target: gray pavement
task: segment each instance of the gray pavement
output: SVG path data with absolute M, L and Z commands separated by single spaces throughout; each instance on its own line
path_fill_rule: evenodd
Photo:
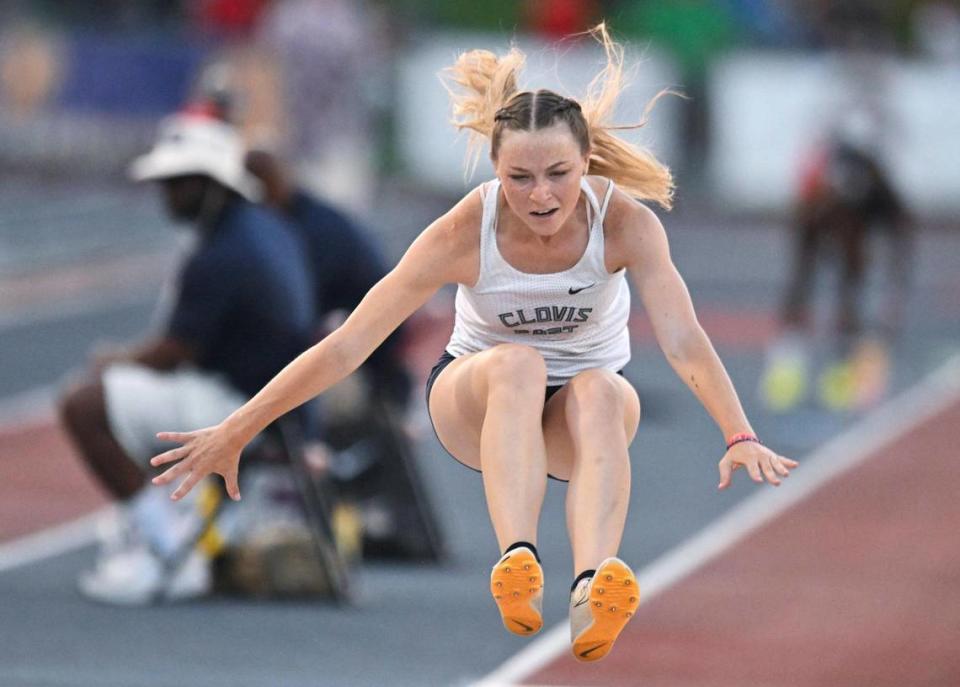
M 165 686 L 463 685 L 493 669 L 530 641 L 505 633 L 486 588 L 490 568 L 498 553 L 486 512 L 479 477 L 449 459 L 428 430 L 423 433 L 421 464 L 450 543 L 452 561 L 444 567 L 369 565 L 362 569 L 358 604 L 350 609 L 315 603 L 256 603 L 225 599 L 147 609 L 117 609 L 88 604 L 74 591 L 75 574 L 93 560 L 89 549 L 0 573 L 0 687 Z M 638 345 L 626 375 L 637 384 L 644 406 L 644 419 L 632 450 L 634 492 L 621 556 L 639 568 L 663 554 L 757 488 L 742 479 L 727 493 L 716 492 L 716 462 L 722 453 L 722 438 L 698 403 L 676 377 L 654 345 Z M 668 218 L 674 254 L 698 305 L 770 309 L 778 302 L 785 263 L 783 233 L 771 228 Z M 152 305 L 147 300 L 110 305 L 108 301 L 85 311 L 3 327 L 2 395 L 50 383 L 81 361 L 89 344 L 99 337 L 124 338 L 145 327 Z M 896 385 L 904 387 L 956 348 L 960 336 L 955 269 L 960 240 L 952 235 L 923 236 L 910 333 L 900 344 Z M 753 400 L 761 356 L 756 348 L 719 348 L 758 432 L 782 452 L 800 458 L 855 418 L 830 416 L 812 407 L 786 418 L 765 415 Z M 545 617 L 548 626 L 564 621 L 572 566 L 564 526 L 562 485 L 550 484 L 539 538 L 546 571 Z M 401 236 L 410 236 L 430 218 L 412 213 L 400 220 Z
M 38 387 L 58 384 L 64 376 L 83 365 L 92 346 L 109 341 L 120 342 L 134 340 L 149 323 L 153 305 L 144 294 L 131 302 L 120 302 L 23 323 L 8 323 L 0 328 L 4 351 L 0 364 L 0 396 L 8 396 Z

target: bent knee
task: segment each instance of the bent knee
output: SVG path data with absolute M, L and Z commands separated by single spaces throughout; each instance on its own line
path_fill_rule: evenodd
M 591 369 L 579 373 L 568 382 L 570 396 L 581 409 L 590 409 L 603 414 L 607 414 L 611 412 L 623 412 L 624 406 L 624 394 L 622 386 L 615 373 L 602 369 Z
M 574 426 L 578 419 L 587 419 L 590 425 L 597 426 L 608 422 L 612 425 L 622 424 L 629 443 L 635 435 L 640 421 L 640 399 L 630 385 L 618 375 L 608 370 L 600 369 L 591 369 L 578 374 L 568 384 L 570 389 L 565 408 L 567 422 Z
M 537 388 L 541 394 L 546 384 L 547 376 L 546 364 L 541 354 L 532 347 L 520 344 L 502 344 L 489 349 L 486 367 L 488 375 L 488 384 L 493 387 L 503 383 Z

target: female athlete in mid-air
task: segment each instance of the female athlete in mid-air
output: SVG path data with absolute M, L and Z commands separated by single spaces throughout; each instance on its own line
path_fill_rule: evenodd
M 516 48 L 501 58 L 483 50 L 464 53 L 449 70 L 456 125 L 488 140 L 497 178 L 474 189 L 416 239 L 396 267 L 373 287 L 341 327 L 298 357 L 250 401 L 215 427 L 187 433 L 163 433 L 159 438 L 183 444 L 152 459 L 153 466 L 175 463 L 153 481 L 161 485 L 183 477 L 172 498 L 180 498 L 211 472 L 223 475 L 231 498 L 240 498 L 236 475 L 242 447 L 274 420 L 352 373 L 391 332 L 446 284 L 457 284 L 455 328 L 446 349 L 428 379 L 427 406 L 440 443 L 460 462 L 481 472 L 488 506 L 502 555 L 491 573 L 491 589 L 506 628 L 521 635 L 540 630 L 543 574 L 536 549 L 537 527 L 548 476 L 569 482 L 565 508 L 575 567 L 571 603 L 572 650 L 577 659 L 591 661 L 604 657 L 639 604 L 637 582 L 631 569 L 617 557 L 631 492 L 628 448 L 639 426 L 640 404 L 634 389 L 619 373 L 630 357 L 627 323 L 630 306 L 625 274 L 629 272 L 651 320 L 659 344 L 677 373 L 704 405 L 727 439 L 727 451 L 719 463 L 720 489 L 729 485 L 733 471 L 743 466 L 754 481 L 779 484 L 797 464 L 757 442 L 726 371 L 697 320 L 686 286 L 672 263 L 661 221 L 638 198 L 669 207 L 673 185 L 669 171 L 650 155 L 614 136 L 607 122 L 622 86 L 623 53 L 601 24 L 594 32 L 606 50 L 607 64 L 583 104 L 547 90 L 519 91 L 517 79 L 524 57 Z

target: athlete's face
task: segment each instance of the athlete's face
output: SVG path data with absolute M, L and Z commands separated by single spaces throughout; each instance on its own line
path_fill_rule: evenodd
M 495 168 L 510 209 L 535 233 L 545 237 L 554 235 L 561 229 L 576 209 L 580 194 L 580 181 L 588 166 L 589 153 L 584 155 L 566 123 L 558 122 L 550 127 L 534 131 L 505 131 L 499 147 Z

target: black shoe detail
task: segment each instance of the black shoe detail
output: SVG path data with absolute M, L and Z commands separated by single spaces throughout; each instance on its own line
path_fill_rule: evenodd
M 591 653 L 607 645 L 606 641 L 600 643 L 584 651 L 580 652 L 579 656 L 583 658 L 587 658 Z
M 576 577 L 571 587 L 571 594 L 575 591 L 579 583 L 582 579 L 589 578 L 593 577 L 597 571 L 594 569 L 590 569 L 582 572 Z
M 511 618 L 510 621 L 521 627 L 525 632 L 530 633 L 534 632 L 534 628 L 518 620 Z
M 519 541 L 508 546 L 504 552 L 505 555 L 518 548 L 524 547 L 529 549 L 533 554 L 537 562 L 541 564 L 541 561 L 536 546 L 526 541 Z

